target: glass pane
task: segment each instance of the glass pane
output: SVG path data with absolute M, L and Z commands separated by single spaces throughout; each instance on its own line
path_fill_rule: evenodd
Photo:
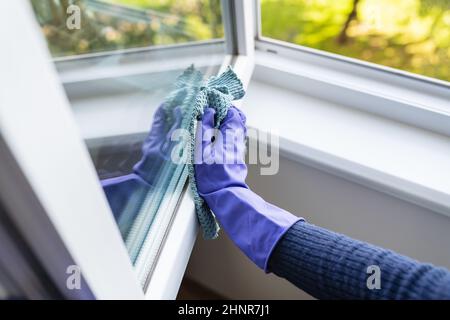
M 284 0 L 261 0 L 261 11 L 262 35 L 268 37 L 339 54 L 443 80 L 450 81 L 450 11 L 450 0 L 444 0 Z
M 156 1 L 148 0 L 31 0 L 38 20 L 48 41 L 51 52 L 55 57 L 141 47 L 175 44 L 204 40 L 218 39 L 223 38 L 223 32 L 220 0 L 198 0 L 194 1 L 176 0 L 160 0 Z
M 201 43 L 194 46 L 161 46 L 156 50 L 113 51 L 106 55 L 87 56 L 82 58 L 54 60 L 82 134 L 85 139 L 100 180 L 124 241 L 143 287 L 148 282 L 159 251 L 187 178 L 187 166 L 173 162 L 172 152 L 177 145 L 177 141 L 172 141 L 171 134 L 178 128 L 185 125 L 193 106 L 197 91 L 204 79 L 217 74 L 225 56 L 225 46 L 223 41 Z M 32 2 L 38 7 L 36 12 L 53 55 L 73 54 L 129 47 L 167 44 L 221 37 L 223 32 L 220 16 L 220 0 L 176 1 L 116 0 L 112 1 L 61 1 L 40 0 Z M 88 29 L 73 32 L 60 22 L 56 23 L 54 12 L 65 12 L 65 8 L 72 3 L 81 4 Z M 134 16 L 122 14 L 128 10 L 122 5 L 134 6 Z M 141 16 L 149 16 L 161 19 L 144 21 Z M 118 36 L 109 38 L 107 32 L 112 32 Z
M 191 67 L 186 70 L 181 71 L 170 86 L 166 86 L 164 96 L 151 107 L 136 111 L 130 110 L 129 119 L 123 118 L 114 121 L 133 121 L 138 117 L 144 117 L 148 123 L 149 132 L 129 134 L 104 138 L 96 138 L 88 140 L 90 152 L 106 195 L 131 259 L 137 270 L 139 278 L 144 287 L 153 268 L 155 260 L 184 186 L 187 179 L 187 167 L 174 161 L 173 152 L 180 147 L 179 142 L 172 139 L 176 129 L 185 128 L 194 104 L 196 93 L 205 76 Z M 125 104 L 133 100 L 133 93 L 114 97 Z M 72 101 L 76 109 L 78 101 Z M 123 106 L 117 106 L 124 112 Z

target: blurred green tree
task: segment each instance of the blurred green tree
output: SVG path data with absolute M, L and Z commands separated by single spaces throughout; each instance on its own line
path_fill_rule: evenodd
M 450 81 L 450 15 L 450 0 L 309 0 L 261 0 L 262 32 L 264 36 L 347 56 L 412 72 L 448 81 Z
M 220 0 L 202 0 L 188 1 L 166 0 L 152 1 L 144 0 L 31 0 L 35 13 L 49 44 L 49 48 L 54 56 L 62 56 L 156 45 L 172 44 L 193 41 L 210 39 L 223 37 L 223 30 L 221 18 Z M 82 11 L 81 26 L 80 30 L 70 30 L 66 27 L 67 9 L 71 5 L 78 5 Z

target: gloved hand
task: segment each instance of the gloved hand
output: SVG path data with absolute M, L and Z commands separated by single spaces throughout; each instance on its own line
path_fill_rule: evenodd
M 216 132 L 213 139 L 215 112 L 212 108 L 206 108 L 202 118 L 201 143 L 198 135 L 197 139 L 195 172 L 198 190 L 200 194 L 214 213 L 219 222 L 225 231 L 233 241 L 254 263 L 267 272 L 269 257 L 276 244 L 285 232 L 296 222 L 300 219 L 292 214 L 265 201 L 259 196 L 250 190 L 245 181 L 247 174 L 247 168 L 244 162 L 246 128 L 245 123 L 246 119 L 242 112 L 235 107 L 231 107 L 219 128 L 220 135 Z M 212 160 L 217 161 L 222 159 L 226 161 L 211 164 Z M 232 161 L 237 159 L 241 161 Z

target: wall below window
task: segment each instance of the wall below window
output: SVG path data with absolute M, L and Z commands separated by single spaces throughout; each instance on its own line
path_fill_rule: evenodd
M 391 249 L 419 260 L 429 262 L 450 268 L 450 256 L 448 249 L 450 242 L 450 218 L 358 184 L 281 157 L 279 174 L 272 176 L 260 176 L 258 167 L 250 166 L 248 181 L 253 190 L 269 201 L 304 218 L 309 222 L 358 239 Z M 274 275 L 266 275 L 249 261 L 232 243 L 222 232 L 220 239 L 215 241 L 206 241 L 199 237 L 190 260 L 186 276 L 224 296 L 235 299 L 307 299 L 311 297 Z

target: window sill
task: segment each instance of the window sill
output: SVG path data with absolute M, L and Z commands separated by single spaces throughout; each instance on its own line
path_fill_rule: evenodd
M 266 132 L 268 127 L 276 132 L 280 139 L 280 153 L 293 160 L 298 161 L 427 208 L 440 213 L 450 216 L 450 160 L 450 137 L 403 123 L 369 112 L 363 112 L 364 106 L 360 108 L 350 107 L 340 101 L 332 101 L 329 97 L 323 98 L 308 94 L 301 90 L 293 90 L 297 83 L 293 82 L 287 87 L 280 87 L 279 83 L 286 74 L 286 70 L 278 71 L 272 68 L 268 78 L 267 67 L 267 59 L 261 59 L 257 55 L 255 70 L 243 105 L 250 127 Z M 294 71 L 295 67 L 291 64 L 290 69 Z

